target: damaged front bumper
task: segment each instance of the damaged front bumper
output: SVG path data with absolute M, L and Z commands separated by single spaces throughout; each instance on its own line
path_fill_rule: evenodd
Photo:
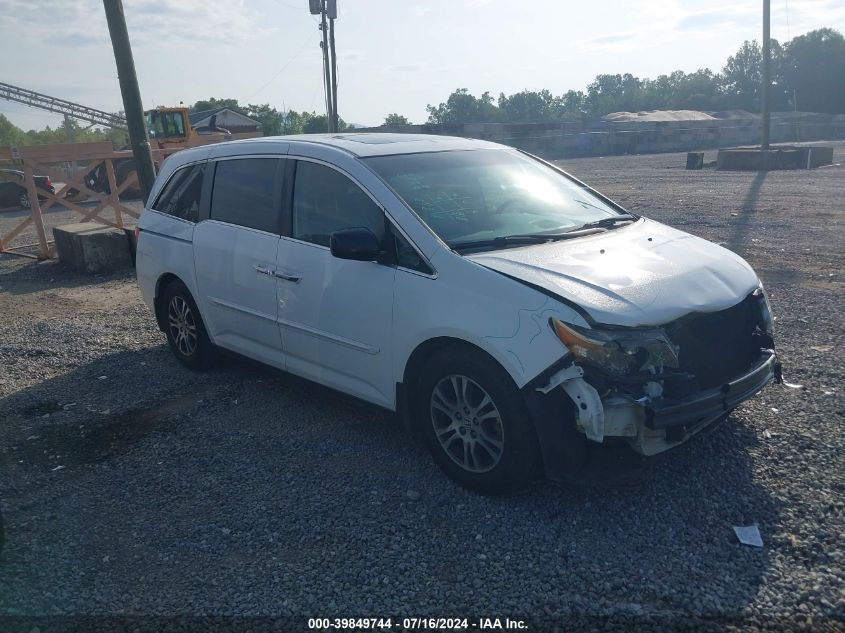
M 705 391 L 678 402 L 660 400 L 648 403 L 645 407 L 645 424 L 652 429 L 662 429 L 683 427 L 691 421 L 719 415 L 732 409 L 742 402 L 757 394 L 767 385 L 774 380 L 777 373 L 777 358 L 774 352 L 768 351 L 763 353 L 760 362 L 746 373 L 719 387 Z
M 583 369 L 574 363 L 552 374 L 546 384 L 534 387 L 536 392 L 547 395 L 560 387 L 574 404 L 577 427 L 592 441 L 602 442 L 609 437 L 626 439 L 634 450 L 645 455 L 653 455 L 674 447 L 719 419 L 742 402 L 757 394 L 768 384 L 779 377 L 780 367 L 775 352 L 765 349 L 758 360 L 749 370 L 718 387 L 702 391 L 681 399 L 652 398 L 645 396 L 638 399 L 612 393 L 601 397 L 594 387 L 585 379 Z

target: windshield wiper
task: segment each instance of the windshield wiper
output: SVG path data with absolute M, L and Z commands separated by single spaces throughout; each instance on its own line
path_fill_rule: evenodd
M 574 232 L 594 228 L 610 228 L 614 227 L 616 223 L 623 222 L 629 222 L 636 221 L 640 217 L 626 213 L 604 218 L 586 223 L 575 228 L 568 232 Z
M 597 232 L 601 229 L 611 227 L 618 222 L 631 222 L 640 218 L 631 214 L 620 214 L 615 216 L 605 218 L 587 223 L 559 233 L 534 233 L 510 235 L 478 240 L 470 240 L 450 243 L 449 246 L 454 250 L 491 247 L 496 248 L 503 248 L 522 245 L 546 243 L 561 240 L 572 239 Z
M 571 239 L 582 236 L 581 230 L 585 227 L 579 227 L 575 229 L 561 233 L 539 233 L 510 235 L 478 240 L 472 240 L 450 243 L 449 246 L 455 250 L 460 250 L 470 248 L 478 248 L 489 247 L 498 248 L 531 244 L 538 244 L 567 239 Z M 586 227 L 588 230 L 593 227 Z
M 454 242 L 449 244 L 451 248 L 457 250 L 469 248 L 484 247 L 498 247 L 513 246 L 525 244 L 537 244 L 551 241 L 555 235 L 547 234 L 521 234 L 515 235 L 500 236 L 493 238 Z

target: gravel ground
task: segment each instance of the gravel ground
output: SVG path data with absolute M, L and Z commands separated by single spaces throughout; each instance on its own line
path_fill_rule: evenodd
M 57 264 L 0 256 L 0 491 L 7 538 L 0 563 L 0 629 L 31 625 L 28 616 L 242 615 L 283 617 L 281 628 L 305 629 L 307 617 L 530 616 L 533 631 L 550 627 L 661 628 L 722 626 L 841 631 L 845 614 L 845 463 L 845 394 L 842 223 L 845 166 L 807 172 L 731 173 L 683 171 L 684 154 L 568 160 L 563 166 L 632 210 L 726 245 L 750 260 L 771 294 L 786 379 L 804 388 L 770 387 L 717 428 L 654 460 L 641 460 L 600 446 L 584 485 L 560 486 L 541 481 L 519 496 L 483 498 L 456 487 L 438 471 L 424 449 L 401 432 L 390 414 L 318 386 L 240 361 L 226 360 L 208 374 L 193 374 L 176 364 L 138 295 L 131 275 L 85 278 L 64 273 Z M 758 524 L 765 547 L 740 546 L 731 527 Z M 836 160 L 845 163 L 845 142 L 836 142 Z

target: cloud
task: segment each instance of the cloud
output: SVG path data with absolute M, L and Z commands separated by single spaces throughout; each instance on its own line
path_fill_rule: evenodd
M 104 34 L 99 36 L 77 32 L 65 32 L 46 37 L 43 42 L 50 45 L 66 47 L 72 47 L 91 46 L 109 43 L 108 37 Z
M 134 28 L 146 42 L 158 42 L 163 38 L 175 41 L 213 43 L 220 45 L 232 45 L 266 36 L 273 30 L 264 27 L 261 17 L 245 7 L 244 3 L 231 0 L 126 0 L 125 10 L 130 28 Z
M 719 29 L 729 26 L 746 26 L 755 22 L 762 22 L 762 17 L 755 14 L 740 12 L 721 10 L 690 14 L 679 20 L 675 28 L 681 30 L 706 30 Z
M 621 33 L 612 35 L 593 38 L 587 41 L 599 45 L 612 44 L 626 41 L 636 37 L 636 33 Z
M 431 66 L 427 64 L 401 64 L 387 67 L 386 70 L 390 72 L 405 73 L 435 73 L 439 74 L 452 72 L 466 68 L 466 64 L 452 64 L 436 66 Z
M 182 43 L 201 43 L 221 45 L 234 45 L 266 36 L 273 30 L 264 26 L 259 16 L 236 0 L 125 0 L 124 10 L 132 43 L 137 46 Z M 5 5 L 0 18 L 0 25 L 5 32 L 24 31 L 52 46 L 67 47 L 108 43 L 108 32 L 102 3 L 94 0 L 3 0 Z M 56 25 L 62 25 L 56 34 Z
M 387 71 L 388 70 L 392 72 L 419 72 L 424 70 L 423 65 L 417 64 L 408 64 L 406 65 L 396 65 L 388 67 Z
M 642 33 L 632 32 L 622 32 L 613 34 L 574 41 L 573 44 L 579 50 L 589 52 L 589 51 L 610 50 L 624 48 L 637 40 L 641 39 Z

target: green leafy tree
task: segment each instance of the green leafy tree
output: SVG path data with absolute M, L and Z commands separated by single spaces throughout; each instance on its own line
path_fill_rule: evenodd
M 273 107 L 266 103 L 259 105 L 251 104 L 247 106 L 245 115 L 257 121 L 261 124 L 261 130 L 264 136 L 273 136 L 285 134 L 283 114 Z
M 205 100 L 199 100 L 192 106 L 189 109 L 191 113 L 220 108 L 227 108 L 239 113 L 246 115 L 246 108 L 240 106 L 237 99 L 228 99 L 230 98 L 218 99 L 213 97 Z
M 762 51 L 757 41 L 746 41 L 735 54 L 729 57 L 722 72 L 724 93 L 726 98 L 726 104 L 730 107 L 741 108 L 754 111 L 759 109 L 760 101 L 760 89 L 762 73 Z
M 741 108 L 757 113 L 761 107 L 762 65 L 762 50 L 760 44 L 756 41 L 745 41 L 735 55 L 729 57 L 721 75 L 721 88 L 725 98 L 725 106 L 731 108 Z M 776 40 L 771 39 L 771 72 L 772 88 L 770 94 L 772 99 L 771 106 L 773 110 L 784 109 L 787 105 L 787 89 L 784 74 L 784 50 Z
M 704 68 L 688 74 L 681 71 L 676 71 L 670 95 L 666 102 L 666 107 L 673 109 L 713 110 L 719 108 L 722 100 L 720 78 L 709 69 Z
M 526 90 L 507 96 L 501 93 L 498 100 L 498 107 L 501 117 L 508 121 L 548 121 L 560 118 L 563 108 L 561 99 L 553 96 L 550 91 L 545 89 L 539 92 Z
M 785 48 L 783 64 L 785 91 L 790 98 L 793 92 L 797 98 L 797 109 L 805 111 L 835 113 L 845 113 L 845 38 L 836 30 L 824 28 L 793 38 Z
M 486 122 L 499 120 L 500 112 L 489 92 L 485 92 L 478 98 L 469 93 L 466 87 L 455 91 L 448 97 L 447 101 L 436 107 L 429 104 L 426 109 L 429 115 L 429 123 L 438 124 Z
M 307 119 L 304 124 L 302 130 L 303 133 L 324 133 L 328 132 L 327 117 L 326 115 L 318 115 L 314 113 L 309 113 Z M 338 131 L 343 131 L 349 128 L 348 124 L 340 117 L 338 119 Z
M 571 120 L 583 117 L 586 113 L 586 94 L 582 91 L 569 90 L 560 98 L 561 118 Z
M 5 115 L 0 114 L 0 146 L 15 146 L 28 144 L 26 135 L 23 130 L 14 125 Z
M 412 123 L 404 116 L 400 115 L 396 113 L 392 113 L 387 116 L 384 121 L 382 125 L 385 126 L 402 126 L 409 125 Z

